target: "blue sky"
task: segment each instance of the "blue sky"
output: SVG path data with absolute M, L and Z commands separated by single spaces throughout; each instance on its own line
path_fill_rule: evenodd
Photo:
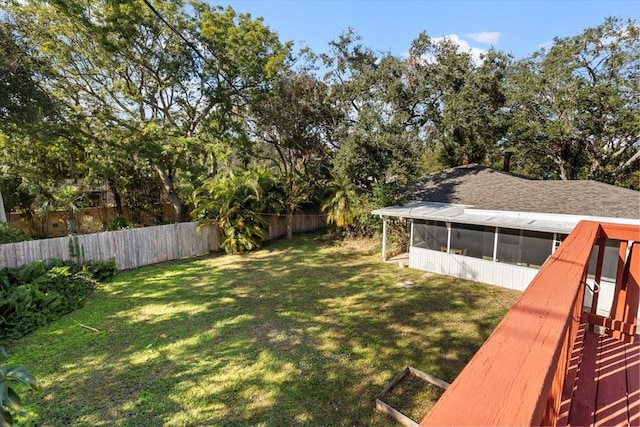
M 402 55 L 408 51 L 411 42 L 422 30 L 432 37 L 450 36 L 459 41 L 462 47 L 479 52 L 487 49 L 492 45 L 519 58 L 527 56 L 557 36 L 563 37 L 579 34 L 584 28 L 600 25 L 608 15 L 634 19 L 640 23 L 640 2 L 636 0 L 550 1 L 380 1 L 353 0 L 349 1 L 315 1 L 237 0 L 211 3 L 231 6 L 238 12 L 250 13 L 254 17 L 262 16 L 269 27 L 279 34 L 281 41 L 294 40 L 299 48 L 306 44 L 316 53 L 327 51 L 327 43 L 352 26 L 362 36 L 364 44 L 377 50 L 388 51 L 396 55 Z

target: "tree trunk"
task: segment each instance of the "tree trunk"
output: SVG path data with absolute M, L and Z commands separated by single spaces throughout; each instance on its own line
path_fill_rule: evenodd
M 166 171 L 156 165 L 157 171 L 167 192 L 167 196 L 174 209 L 175 215 L 175 222 L 187 222 L 189 219 L 189 213 L 185 204 L 181 201 L 176 192 L 172 171 Z
M 77 223 L 75 214 L 71 211 L 67 211 L 67 226 L 68 230 L 67 230 L 69 235 L 75 235 L 77 232 Z
M 117 188 L 112 180 L 108 180 L 108 186 L 114 197 L 115 207 L 116 212 L 118 216 L 123 217 L 124 217 L 123 209 L 122 205 L 122 201 L 121 197 Z
M 563 180 L 568 180 L 567 170 L 566 170 L 565 166 L 564 161 L 560 160 L 555 160 L 555 161 L 558 166 L 560 174 L 560 179 Z
M 176 222 L 188 222 L 190 218 L 187 206 L 183 203 L 175 193 L 169 194 L 169 199 L 174 209 L 176 220 Z
M 293 229 L 293 209 L 289 208 L 287 210 L 287 220 L 286 227 L 287 235 L 287 239 L 292 239 Z

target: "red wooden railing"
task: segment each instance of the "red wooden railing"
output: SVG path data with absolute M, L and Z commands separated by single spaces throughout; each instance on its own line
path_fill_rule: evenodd
M 614 301 L 610 316 L 606 318 L 595 314 L 598 294 L 594 295 L 593 312 L 584 316 L 590 323 L 605 326 L 611 336 L 631 341 L 635 338 L 638 300 L 640 293 L 640 227 L 583 221 L 578 225 L 552 257 L 548 260 L 528 287 L 485 343 L 422 421 L 420 426 L 467 425 L 556 425 L 566 372 L 582 313 L 589 258 L 594 245 L 601 243 L 595 277 L 596 282 L 600 282 L 604 253 L 604 239 L 621 240 Z

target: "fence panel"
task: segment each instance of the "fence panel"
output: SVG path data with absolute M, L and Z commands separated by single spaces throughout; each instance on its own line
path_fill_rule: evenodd
M 129 269 L 179 258 L 204 254 L 219 249 L 218 229 L 216 225 L 206 225 L 197 231 L 198 223 L 181 223 L 151 227 L 55 238 L 20 242 L 0 245 L 0 268 L 5 267 L 16 268 L 35 260 L 44 260 L 54 258 L 77 261 L 89 260 L 100 261 L 115 260 L 118 270 Z
M 217 225 L 209 224 L 198 227 L 198 223 L 191 222 L 99 233 L 20 242 L 0 245 L 0 268 L 7 267 L 16 268 L 35 260 L 45 260 L 55 258 L 60 258 L 65 260 L 82 261 L 86 260 L 101 261 L 115 260 L 117 269 L 123 270 L 206 253 L 219 250 L 220 240 L 219 231 Z M 325 220 L 323 215 L 304 214 L 294 216 L 293 233 L 308 232 L 324 227 Z M 286 235 L 286 217 L 270 217 L 269 222 L 269 239 L 275 239 Z
M 293 234 L 314 231 L 326 226 L 326 216 L 317 214 L 298 214 L 293 216 L 292 231 Z M 287 220 L 286 216 L 273 216 L 269 218 L 269 235 L 268 239 L 273 239 L 285 236 L 287 233 Z

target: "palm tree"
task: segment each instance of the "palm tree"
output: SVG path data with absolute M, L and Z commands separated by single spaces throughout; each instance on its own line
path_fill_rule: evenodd
M 333 197 L 325 202 L 322 207 L 322 211 L 327 213 L 327 223 L 334 224 L 339 228 L 346 228 L 353 224 L 355 217 L 354 207 L 357 197 L 355 186 L 347 179 L 343 177 L 335 180 L 333 185 L 335 190 Z
M 76 234 L 77 230 L 77 216 L 83 208 L 84 194 L 76 187 L 67 184 L 61 186 L 54 192 L 53 197 L 52 204 L 54 208 L 64 210 L 66 214 L 64 220 L 69 234 Z
M 237 253 L 259 248 L 268 235 L 268 222 L 263 218 L 263 213 L 277 213 L 279 204 L 281 204 L 281 193 L 278 189 L 274 176 L 266 169 L 259 167 L 254 167 L 247 170 L 241 170 L 222 172 L 204 185 L 203 194 L 196 198 L 196 208 L 193 215 L 200 220 L 201 224 L 213 222 L 219 225 L 222 235 L 221 247 L 228 253 Z

